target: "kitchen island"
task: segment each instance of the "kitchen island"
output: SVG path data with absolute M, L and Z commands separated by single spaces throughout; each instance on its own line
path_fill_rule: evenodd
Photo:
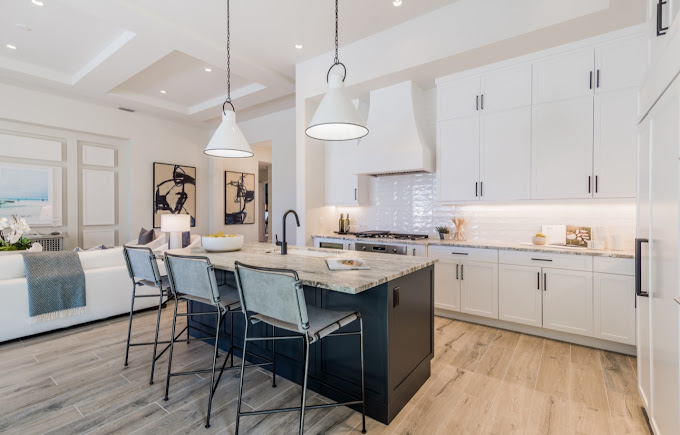
M 218 281 L 234 284 L 234 262 L 239 261 L 251 265 L 296 270 L 304 287 L 307 304 L 332 310 L 361 312 L 364 322 L 366 394 L 367 415 L 385 424 L 393 419 L 430 376 L 430 364 L 434 350 L 434 264 L 436 260 L 420 257 L 387 256 L 373 253 L 342 252 L 289 246 L 288 255 L 281 255 L 277 246 L 261 243 L 250 243 L 237 252 L 210 253 L 200 248 L 188 248 L 169 252 L 184 255 L 205 255 L 215 267 Z M 312 345 L 310 355 L 310 376 L 357 397 L 361 396 L 359 341 L 356 336 L 339 336 L 325 339 Z M 296 339 L 277 342 L 276 349 L 277 374 L 299 384 L 303 381 L 302 343 Z M 369 264 L 371 270 L 330 271 L 324 259 L 329 257 L 361 257 Z M 248 351 L 267 359 L 272 358 L 272 346 L 270 341 L 248 343 Z M 334 400 L 348 400 L 345 396 L 310 379 L 308 388 Z M 243 344 L 244 320 L 240 313 L 234 315 L 234 344 L 240 348 Z M 230 345 L 230 317 L 226 317 L 220 333 L 220 348 L 227 350 Z M 250 327 L 253 335 L 271 335 L 271 330 L 260 323 Z M 206 307 L 199 303 L 190 303 L 189 312 L 206 311 Z M 359 331 L 357 321 L 340 330 L 344 332 Z M 213 316 L 203 316 L 203 326 L 215 326 Z M 192 328 L 192 335 L 200 339 L 203 335 Z M 261 362 L 258 358 L 247 356 L 248 361 Z M 276 334 L 287 334 L 277 330 Z M 190 317 L 192 324 L 197 321 Z

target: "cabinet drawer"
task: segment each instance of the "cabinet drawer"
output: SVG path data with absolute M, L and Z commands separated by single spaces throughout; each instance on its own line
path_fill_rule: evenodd
M 499 262 L 503 264 L 509 264 L 531 266 L 550 267 L 550 268 L 574 270 L 587 271 L 592 271 L 593 265 L 592 256 L 581 255 L 559 254 L 536 252 L 529 252 L 509 251 L 501 250 L 499 254 Z
M 634 259 L 630 258 L 594 257 L 593 264 L 594 272 L 607 273 L 633 276 L 635 273 Z
M 453 261 L 459 261 L 463 260 L 470 261 L 489 262 L 493 263 L 498 262 L 498 250 L 494 249 L 465 248 L 453 246 L 428 246 L 428 256 L 438 258 L 445 261 L 449 259 Z

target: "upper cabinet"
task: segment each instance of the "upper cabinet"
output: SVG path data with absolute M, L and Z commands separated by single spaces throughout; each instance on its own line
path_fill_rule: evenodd
M 618 39 L 602 37 L 599 43 L 587 47 L 579 43 L 549 53 L 529 56 L 513 65 L 495 69 L 491 66 L 437 80 L 438 116 L 437 173 L 438 177 L 438 200 L 447 203 L 479 201 L 634 198 L 636 193 L 637 132 L 638 90 L 646 70 L 647 42 L 645 36 L 629 34 Z
M 533 104 L 537 104 L 587 96 L 593 94 L 594 71 L 594 52 L 593 48 L 588 48 L 557 55 L 533 63 Z
M 595 49 L 595 75 L 594 84 L 595 92 L 599 93 L 629 88 L 636 88 L 640 86 L 644 78 L 647 66 L 647 40 L 641 36 L 617 41 L 600 46 Z
M 358 151 L 358 141 L 331 142 L 325 143 L 326 165 L 325 177 L 326 175 L 325 191 L 326 205 L 345 206 L 350 206 L 363 205 L 369 203 L 369 196 L 370 182 L 367 176 L 361 176 L 355 175 L 356 171 L 356 162 Z

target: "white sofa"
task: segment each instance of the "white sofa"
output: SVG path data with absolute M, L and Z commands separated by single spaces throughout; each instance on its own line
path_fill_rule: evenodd
M 86 312 L 81 315 L 71 316 L 29 325 L 27 285 L 23 260 L 21 254 L 10 254 L 0 255 L 0 295 L 2 302 L 0 321 L 0 342 L 79 324 L 122 314 L 129 313 L 132 290 L 132 285 L 125 263 L 122 246 L 110 249 L 78 252 L 86 279 Z M 158 298 L 138 298 L 135 302 L 135 310 L 157 306 Z M 138 294 L 158 294 L 157 290 L 143 286 L 138 289 Z

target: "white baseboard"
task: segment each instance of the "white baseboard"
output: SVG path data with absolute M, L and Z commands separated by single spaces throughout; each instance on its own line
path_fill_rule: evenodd
M 435 308 L 435 315 L 453 319 L 522 333 L 565 342 L 581 345 L 628 355 L 636 356 L 636 348 L 635 346 L 603 340 L 591 337 L 587 337 L 525 325 L 518 324 L 501 320 L 476 316 L 464 313 L 456 312 Z

